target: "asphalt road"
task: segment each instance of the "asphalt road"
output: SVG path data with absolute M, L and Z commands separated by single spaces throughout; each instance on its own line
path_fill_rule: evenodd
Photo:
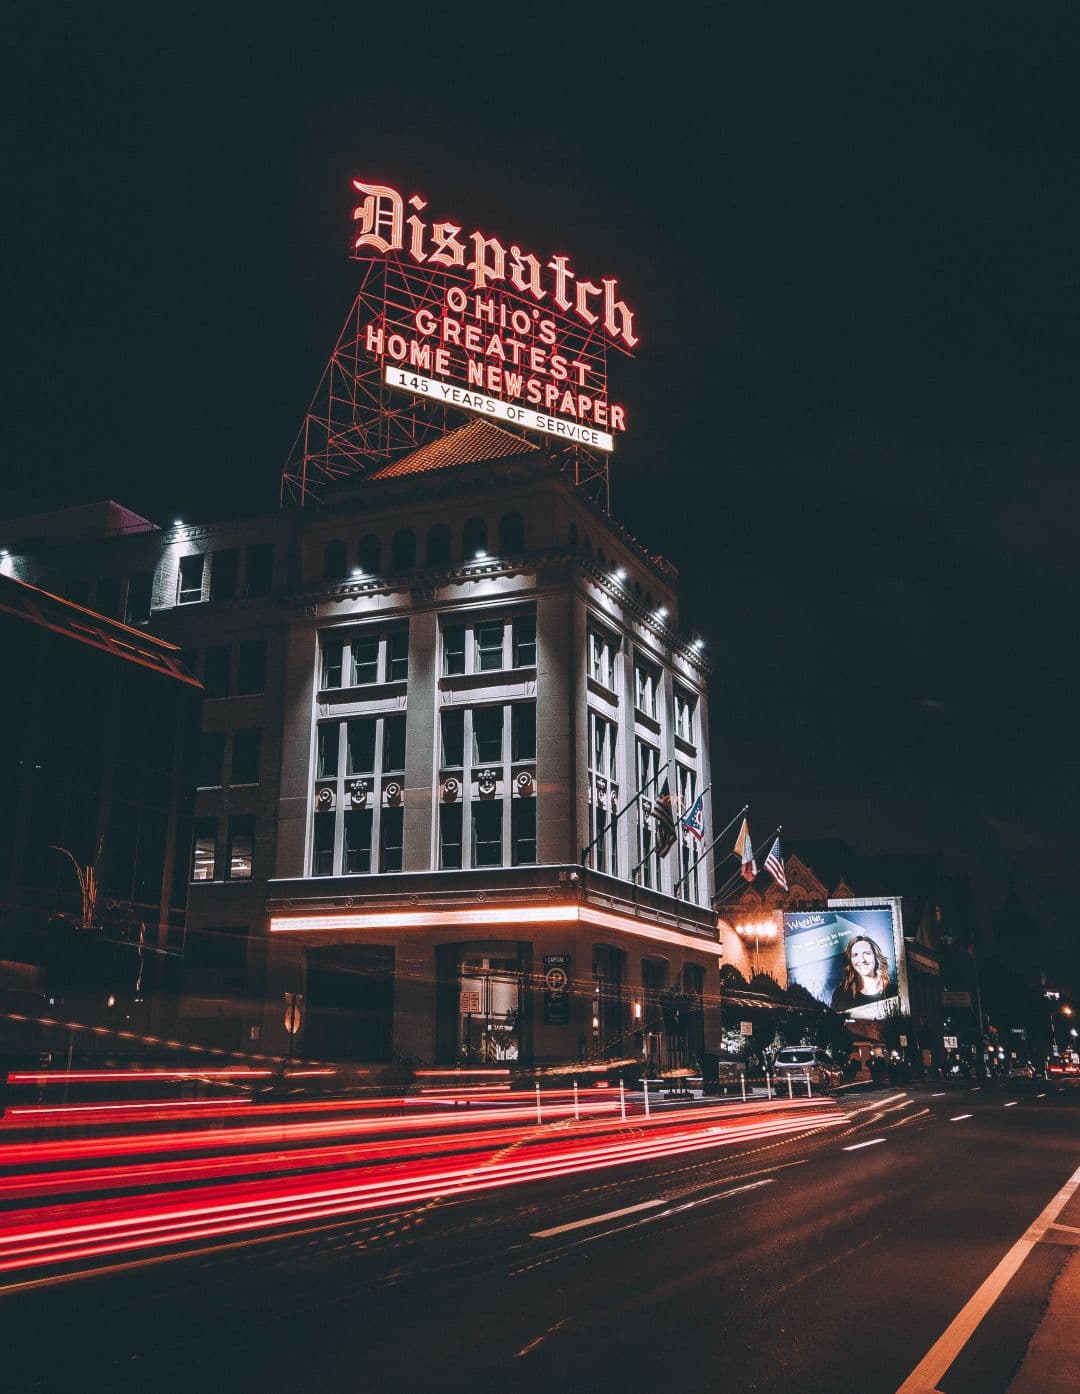
M 1038 1081 L 899 1089 L 847 1100 L 848 1124 L 810 1136 L 549 1182 L 294 1233 L 0 1295 L 1 1353 L 5 1390 L 253 1390 L 396 1391 L 701 1389 L 736 1394 L 894 1394 L 985 1278 L 1080 1165 L 1080 1090 Z M 947 1394 L 994 1394 L 1005 1390 L 1039 1318 L 1047 1290 L 1072 1249 L 1045 1243 L 1024 1265 L 938 1385 Z

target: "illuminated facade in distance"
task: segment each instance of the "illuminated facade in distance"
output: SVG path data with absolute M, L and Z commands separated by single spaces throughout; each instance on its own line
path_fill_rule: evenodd
M 710 783 L 706 666 L 699 649 L 678 631 L 677 575 L 585 496 L 558 458 L 480 418 L 360 477 L 329 483 L 317 505 L 225 523 L 109 536 L 63 527 L 64 513 L 4 525 L 8 573 L 101 603 L 178 645 L 206 688 L 190 898 L 192 963 L 184 1005 L 189 1035 L 234 1049 L 283 1049 L 283 993 L 304 993 L 298 1052 L 310 1057 L 504 1067 L 657 1055 L 663 993 L 676 988 L 690 1000 L 689 1056 L 718 1048 L 718 939 L 705 863 L 673 894 L 694 854 L 681 842 L 663 859 L 656 855 L 647 803 L 613 819 L 647 780 L 689 802 Z

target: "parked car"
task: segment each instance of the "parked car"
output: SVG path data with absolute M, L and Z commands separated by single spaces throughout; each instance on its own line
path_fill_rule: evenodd
M 1009 1069 L 1008 1074 L 1008 1078 L 1023 1079 L 1034 1079 L 1037 1073 L 1034 1066 L 1028 1063 L 1014 1063 Z
M 811 1046 L 787 1046 L 781 1048 L 775 1059 L 773 1069 L 777 1082 L 789 1077 L 795 1082 L 803 1082 L 808 1076 L 811 1083 L 826 1087 L 834 1087 L 842 1081 L 842 1070 L 824 1049 Z
M 1080 1077 L 1080 1064 L 1071 1058 L 1062 1056 L 1048 1058 L 1045 1065 L 1044 1076 L 1047 1080 L 1054 1078 Z

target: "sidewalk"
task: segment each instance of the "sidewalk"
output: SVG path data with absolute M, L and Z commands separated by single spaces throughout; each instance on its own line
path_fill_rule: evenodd
M 1020 1368 L 1008 1388 L 1007 1394 L 1075 1394 L 1080 1388 L 1080 1248 L 1077 1248 L 1066 1262 L 1052 1288 L 1044 1315 L 1031 1340 Z M 1075 1237 L 1080 1245 L 1080 1231 Z

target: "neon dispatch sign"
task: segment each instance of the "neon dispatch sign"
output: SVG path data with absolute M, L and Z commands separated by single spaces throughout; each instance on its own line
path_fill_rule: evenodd
M 422 216 L 428 204 L 417 194 L 407 200 L 393 187 L 352 181 L 361 198 L 352 213 L 356 228 L 353 255 L 357 260 L 383 259 L 386 273 L 382 312 L 362 327 L 362 347 L 382 364 L 385 384 L 438 404 L 462 409 L 608 453 L 626 425 L 625 407 L 608 399 L 607 350 L 630 354 L 639 341 L 634 331 L 634 313 L 621 298 L 617 280 L 579 278 L 566 255 L 554 255 L 544 261 L 532 253 L 447 221 L 436 222 Z

